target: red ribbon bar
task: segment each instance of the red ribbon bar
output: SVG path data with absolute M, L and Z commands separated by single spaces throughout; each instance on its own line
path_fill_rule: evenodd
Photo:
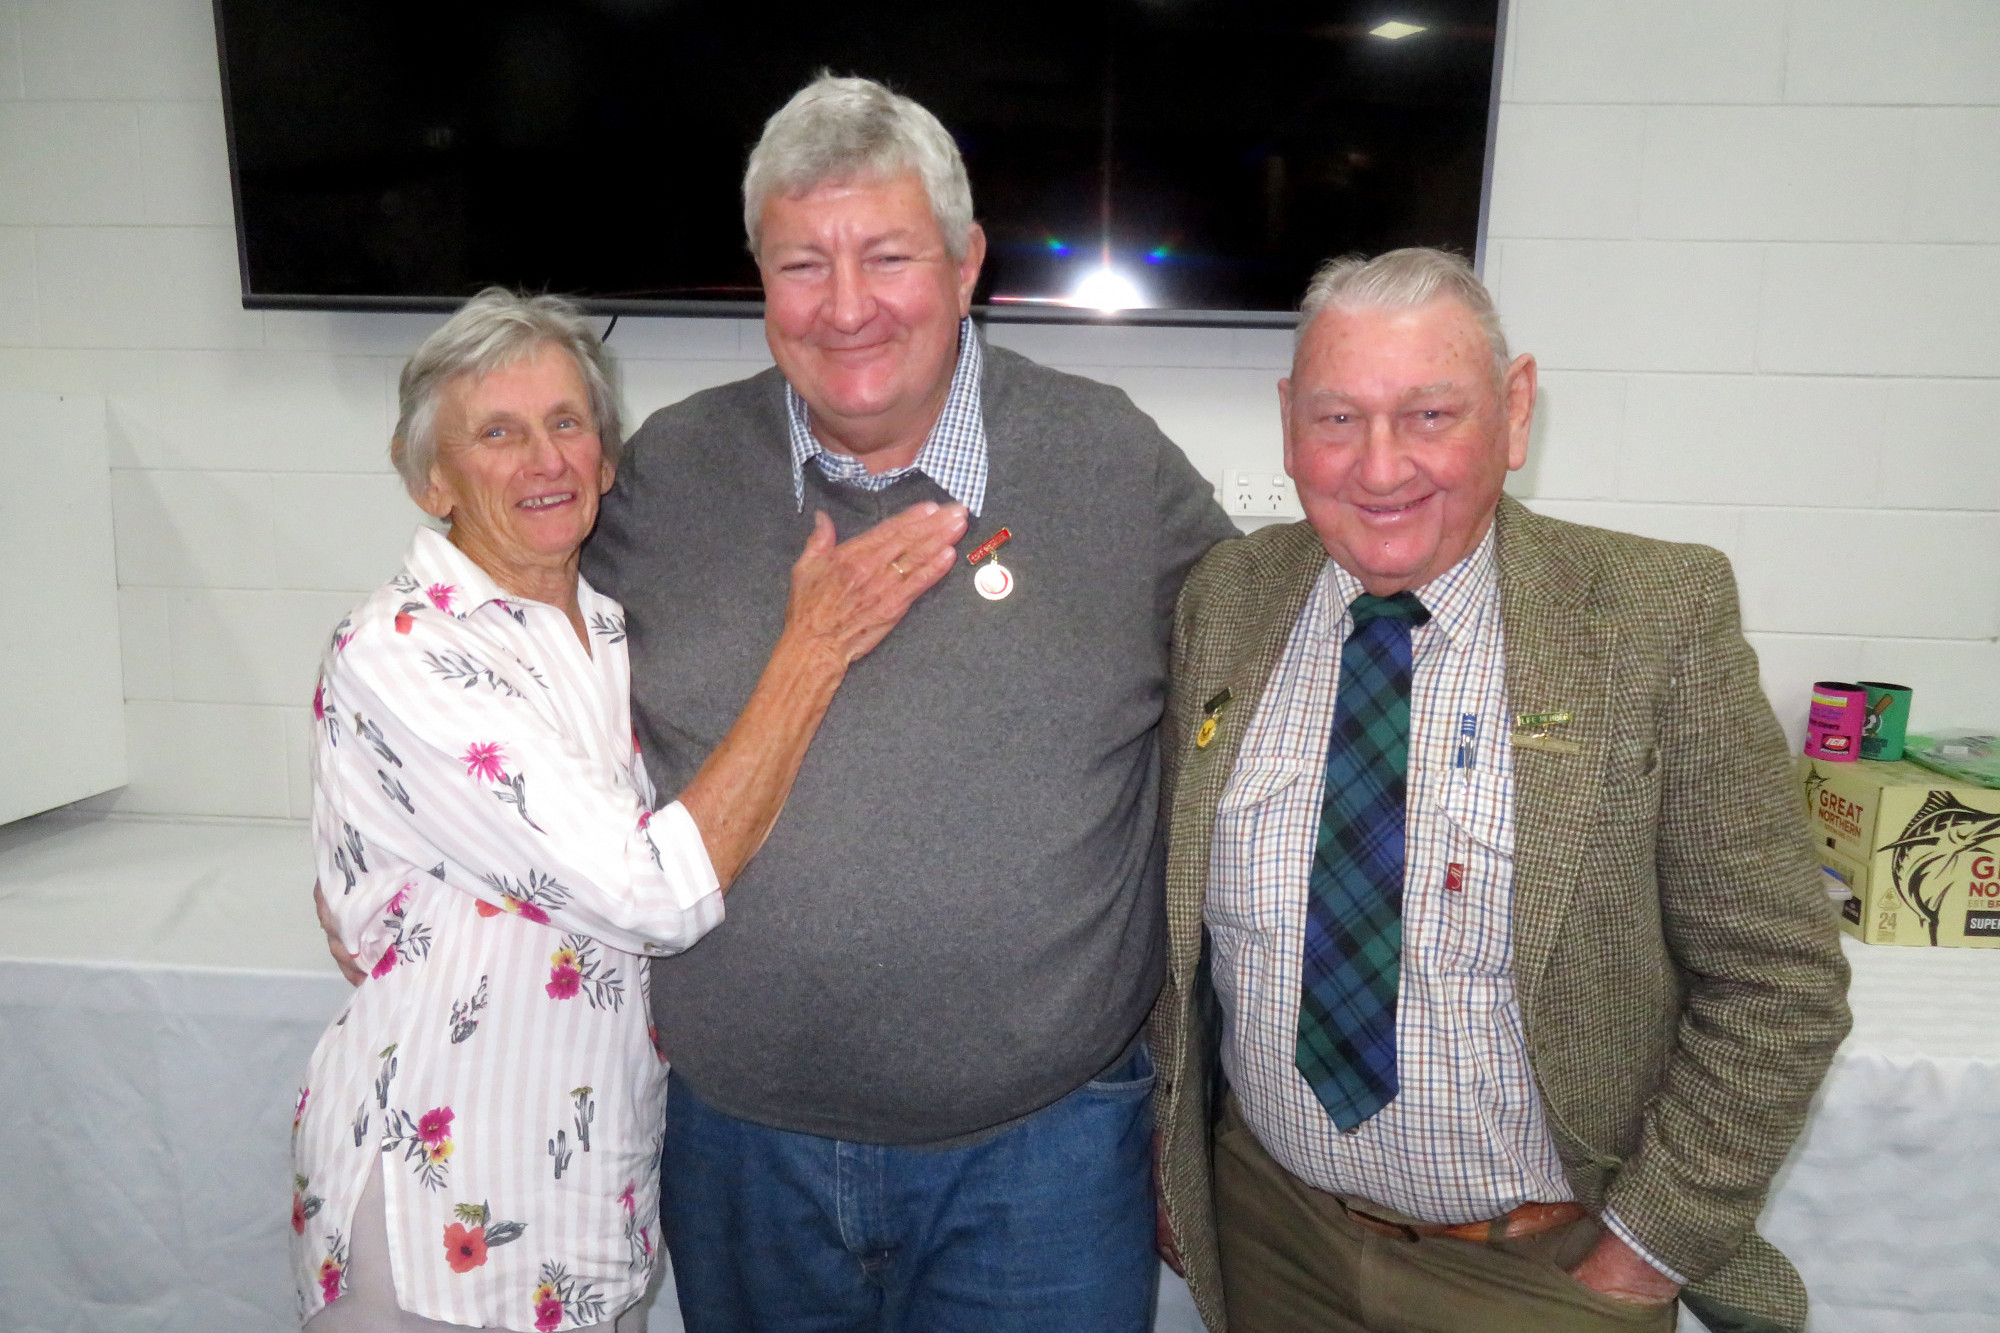
M 968 564 L 975 564 L 995 551 L 1011 537 L 1010 530 L 1003 527 L 989 539 L 967 555 Z

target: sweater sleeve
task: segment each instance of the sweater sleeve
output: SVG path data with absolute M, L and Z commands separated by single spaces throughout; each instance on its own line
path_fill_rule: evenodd
M 1211 485 L 1198 473 L 1179 447 L 1155 428 L 1158 439 L 1155 491 L 1158 516 L 1156 535 L 1160 573 L 1156 610 L 1161 624 L 1169 624 L 1184 581 L 1196 563 L 1218 543 L 1241 535 L 1215 499 Z

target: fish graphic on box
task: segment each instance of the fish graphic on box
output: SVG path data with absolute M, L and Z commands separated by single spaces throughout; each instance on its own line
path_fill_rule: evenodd
M 1842 927 L 1867 943 L 1939 946 L 2000 947 L 2000 791 L 1961 783 L 1906 762 L 1827 763 L 1807 757 L 1800 759 L 1800 775 L 1815 844 L 1827 876 L 1848 886 L 1850 896 L 1841 904 Z

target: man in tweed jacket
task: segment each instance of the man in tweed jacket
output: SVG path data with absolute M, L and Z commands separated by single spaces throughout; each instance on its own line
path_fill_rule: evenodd
M 1787 753 L 1740 630 L 1733 578 L 1721 554 L 1540 518 L 1500 494 L 1505 472 L 1524 463 L 1536 385 L 1532 357 L 1509 360 L 1489 296 L 1461 260 L 1434 251 L 1404 251 L 1322 269 L 1303 307 L 1293 375 L 1280 385 L 1288 468 L 1309 518 L 1217 548 L 1188 580 L 1177 611 L 1173 691 L 1161 736 L 1170 812 L 1168 983 L 1153 1018 L 1163 1235 L 1212 1331 L 1672 1328 L 1676 1295 L 1717 1333 L 1802 1329 L 1806 1296 L 1795 1270 L 1752 1226 L 1847 1022 L 1844 964 L 1788 779 Z M 1401 1091 L 1358 1130 L 1338 1132 L 1291 1061 L 1305 904 L 1348 594 L 1416 592 L 1438 619 L 1415 633 L 1396 1048 Z

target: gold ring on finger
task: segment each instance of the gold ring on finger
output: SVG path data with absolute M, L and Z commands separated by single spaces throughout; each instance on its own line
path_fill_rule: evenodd
M 891 568 L 895 570 L 899 576 L 907 577 L 909 570 L 898 561 L 893 560 L 889 563 Z

